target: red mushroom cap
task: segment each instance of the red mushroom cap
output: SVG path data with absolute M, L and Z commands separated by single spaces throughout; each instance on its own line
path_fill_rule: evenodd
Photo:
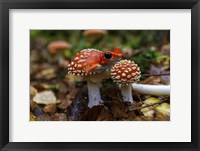
M 137 64 L 134 63 L 134 61 L 126 60 L 122 60 L 118 62 L 111 68 L 111 77 L 115 83 L 124 85 L 128 85 L 132 83 L 139 82 L 141 76 L 140 73 L 141 75 L 140 69 Z

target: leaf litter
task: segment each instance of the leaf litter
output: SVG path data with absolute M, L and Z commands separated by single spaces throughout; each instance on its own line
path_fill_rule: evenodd
M 105 101 L 100 105 L 89 108 L 88 105 L 88 95 L 87 82 L 80 77 L 70 75 L 66 75 L 67 71 L 66 67 L 75 53 L 71 50 L 67 49 L 63 50 L 59 50 L 59 53 L 50 54 L 46 47 L 50 41 L 46 39 L 42 39 L 36 38 L 31 41 L 32 48 L 31 46 L 30 87 L 30 121 L 170 121 L 170 96 L 158 96 L 144 95 L 131 91 L 135 102 L 131 103 L 124 102 L 120 93 L 118 86 L 112 83 L 111 79 L 105 80 L 100 88 L 102 99 Z M 156 85 L 160 84 L 169 85 L 170 83 L 170 60 L 169 53 L 170 49 L 169 44 L 164 44 L 159 47 L 152 47 L 149 51 L 150 47 L 132 48 L 140 45 L 136 43 L 128 43 L 124 50 L 125 57 L 132 59 L 141 66 L 142 72 L 150 75 L 142 77 L 140 83 Z M 84 37 L 81 44 L 76 47 L 72 45 L 70 46 L 74 49 L 79 50 L 82 45 L 94 46 L 98 43 L 103 47 L 108 47 L 105 42 L 106 36 L 108 39 L 108 32 L 106 34 L 94 41 L 92 40 L 87 41 L 87 37 Z M 113 44 L 119 43 L 120 38 L 116 38 Z M 77 37 L 73 37 L 70 41 L 74 41 Z M 160 75 L 161 76 L 155 76 L 153 75 Z

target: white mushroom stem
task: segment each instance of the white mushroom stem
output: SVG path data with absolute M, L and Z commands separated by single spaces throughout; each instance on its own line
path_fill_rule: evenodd
M 133 90 L 142 94 L 156 95 L 157 96 L 162 95 L 166 96 L 164 95 L 170 95 L 170 86 L 162 85 L 152 85 L 142 84 L 138 84 L 134 83 L 133 85 L 132 83 Z
M 92 82 L 91 80 L 87 80 L 88 90 L 89 100 L 88 107 L 90 107 L 90 108 L 96 105 L 98 105 L 102 102 L 103 102 L 101 98 L 99 86 L 100 86 L 100 83 L 98 82 Z
M 121 91 L 121 93 L 123 97 L 123 100 L 126 102 L 133 102 L 132 92 L 132 88 L 130 84 L 128 85 L 121 85 L 121 89 L 120 87 Z

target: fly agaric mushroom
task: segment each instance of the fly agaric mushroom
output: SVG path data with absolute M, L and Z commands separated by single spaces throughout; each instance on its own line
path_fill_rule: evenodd
M 71 47 L 71 45 L 67 42 L 63 40 L 57 40 L 59 41 L 54 41 L 50 43 L 49 42 L 48 49 L 51 54 L 54 54 L 59 50 L 67 49 Z
M 131 84 L 137 82 L 139 82 L 141 74 L 140 69 L 137 64 L 136 65 L 133 61 L 127 60 L 122 60 L 118 62 L 111 68 L 111 77 L 115 83 L 120 84 L 121 84 L 121 93 L 125 102 L 133 102 Z
M 113 62 L 114 62 L 122 58 L 122 54 L 120 50 L 121 49 L 116 48 L 116 49 L 103 52 L 95 49 L 85 49 L 76 54 L 69 65 L 68 66 L 68 74 L 70 74 L 84 77 L 87 81 L 89 97 L 89 102 L 88 106 L 91 107 L 97 105 L 99 105 L 102 101 L 101 99 L 99 87 L 102 80 L 108 78 L 109 76 L 105 70 L 109 70 L 110 64 L 108 63 Z M 102 68 L 104 70 L 98 70 Z

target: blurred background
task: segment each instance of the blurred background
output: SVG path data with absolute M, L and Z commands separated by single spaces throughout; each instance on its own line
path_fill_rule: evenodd
M 58 120 L 70 120 L 74 119 L 77 120 L 74 111 L 72 114 L 73 104 L 77 94 L 86 84 L 80 77 L 75 77 L 70 75 L 66 75 L 67 71 L 67 66 L 74 55 L 83 49 L 90 48 L 98 49 L 102 51 L 116 48 L 120 48 L 122 50 L 124 58 L 132 60 L 139 65 L 142 73 L 141 82 L 139 83 L 148 84 L 153 84 L 155 85 L 160 84 L 169 85 L 170 81 L 170 30 L 31 30 L 30 33 L 30 117 L 31 121 Z M 151 97 L 159 100 L 166 99 L 165 97 L 144 96 L 140 95 L 138 99 L 141 104 L 141 100 L 145 100 Z M 133 119 L 131 116 L 131 120 L 135 120 L 136 116 L 141 121 L 140 116 L 136 115 Z M 83 114 L 85 119 L 85 113 L 88 109 L 86 108 L 84 112 L 79 114 Z M 109 81 L 104 86 L 105 87 L 109 87 Z M 166 120 L 166 116 L 161 118 Z M 167 98 L 168 104 L 169 102 L 169 98 Z M 153 117 L 154 119 L 149 120 L 153 120 L 157 117 Z M 140 115 L 145 117 L 144 115 Z

